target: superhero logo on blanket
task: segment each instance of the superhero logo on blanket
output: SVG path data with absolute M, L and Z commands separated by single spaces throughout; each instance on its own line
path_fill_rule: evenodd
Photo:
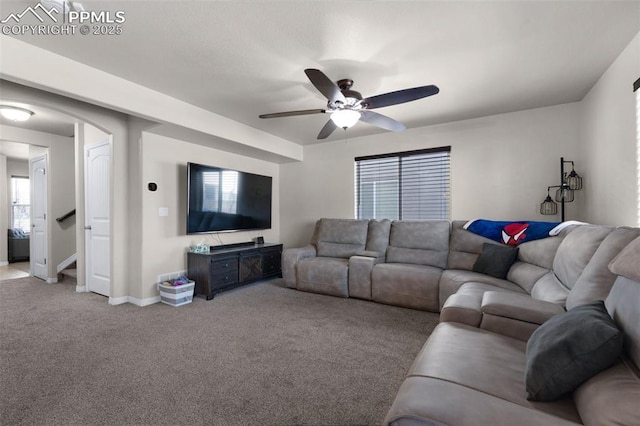
M 576 221 L 554 222 L 522 221 L 494 221 L 482 219 L 477 219 L 466 222 L 464 229 L 493 240 L 508 245 L 517 245 L 524 242 L 531 241 L 557 235 L 568 226 L 584 223 Z

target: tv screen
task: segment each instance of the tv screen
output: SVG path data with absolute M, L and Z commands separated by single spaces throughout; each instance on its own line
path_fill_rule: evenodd
M 272 214 L 272 177 L 192 163 L 187 163 L 188 183 L 187 234 L 209 233 L 227 231 L 270 229 Z

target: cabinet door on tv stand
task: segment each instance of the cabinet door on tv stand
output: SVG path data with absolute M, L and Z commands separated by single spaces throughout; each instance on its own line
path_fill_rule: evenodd
M 239 279 L 241 283 L 247 283 L 259 280 L 262 278 L 262 256 L 258 251 L 253 253 L 240 256 L 239 265 Z
M 263 250 L 262 259 L 262 270 L 263 276 L 268 277 L 278 276 L 281 272 L 281 246 L 277 246 L 272 248 Z

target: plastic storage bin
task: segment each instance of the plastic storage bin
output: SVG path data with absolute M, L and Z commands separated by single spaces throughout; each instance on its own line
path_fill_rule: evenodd
M 192 302 L 193 298 L 195 284 L 194 280 L 179 286 L 171 286 L 158 283 L 158 289 L 160 292 L 161 302 L 175 307 L 184 305 Z

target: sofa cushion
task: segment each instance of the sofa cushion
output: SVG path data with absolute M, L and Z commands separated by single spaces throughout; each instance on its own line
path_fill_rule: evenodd
M 297 273 L 298 279 L 296 288 L 300 290 L 343 297 L 348 297 L 348 259 L 315 257 L 308 257 L 300 260 L 297 264 Z
M 520 248 L 518 256 L 521 261 L 547 269 L 552 269 L 554 258 L 560 245 L 564 239 L 576 226 L 571 226 L 561 231 L 559 235 L 537 240 L 526 242 L 519 245 Z
M 320 224 L 317 240 L 317 255 L 321 257 L 325 257 L 348 258 L 364 251 L 367 240 L 368 220 L 338 219 L 330 219 L 322 218 Z
M 525 390 L 526 342 L 521 341 L 492 332 L 461 324 L 451 322 L 438 324 L 418 355 L 408 375 L 410 377 L 426 377 L 442 380 L 475 390 L 480 394 L 486 395 L 540 412 L 543 412 L 569 420 L 581 422 L 571 398 L 567 398 L 551 403 L 543 404 L 527 400 Z M 448 406 L 449 410 L 465 412 L 468 416 L 474 414 L 465 407 L 461 407 L 453 400 Z M 468 424 L 485 424 L 478 417 L 469 420 Z M 424 399 L 429 399 L 429 395 L 423 395 Z M 495 424 L 508 424 L 503 421 Z
M 392 263 L 402 263 L 434 266 L 443 269 L 446 267 L 447 261 L 449 238 L 449 223 L 446 221 L 393 221 L 391 226 L 389 244 L 386 261 Z
M 510 268 L 516 259 L 518 254 L 518 248 L 510 246 L 487 243 L 484 243 L 479 256 L 473 266 L 473 271 L 483 273 L 501 279 L 505 279 Z
M 484 243 L 490 242 L 496 243 L 489 239 L 473 233 L 463 228 L 466 221 L 453 221 L 451 224 L 451 229 L 450 252 L 448 262 L 447 269 L 462 269 L 471 270 L 474 262 L 481 250 Z M 561 231 L 559 235 L 557 236 L 526 242 L 519 245 L 520 248 L 518 258 L 520 261 L 532 264 L 548 270 L 552 268 L 554 258 L 556 254 L 558 247 L 564 238 L 576 226 L 570 226 Z
M 564 306 L 570 290 L 566 287 L 563 284 L 558 278 L 553 271 L 550 271 L 540 278 L 535 284 L 531 291 L 531 298 L 559 304 Z
M 525 291 L 530 294 L 537 281 L 542 277 L 549 272 L 549 269 L 538 266 L 524 261 L 516 260 L 509 270 L 507 276 L 507 280 L 514 282 Z M 522 250 L 528 243 L 524 243 L 519 248 L 518 258 L 522 257 Z
M 466 270 L 472 270 L 473 265 L 481 250 L 484 243 L 493 243 L 492 240 L 473 233 L 463 228 L 466 221 L 453 221 L 451 225 L 450 250 L 447 263 L 447 269 Z
M 640 316 L 640 271 L 640 236 L 626 246 L 609 265 L 610 270 L 618 276 L 605 302 L 608 312 L 624 334 L 624 354 L 614 366 L 601 372 L 580 386 L 574 393 L 574 399 L 586 425 L 633 424 L 640 424 L 640 411 L 637 406 L 640 399 L 640 328 L 638 324 Z
M 640 259 L 640 236 L 631 242 L 610 262 L 609 267 L 612 273 L 619 275 L 640 283 L 640 265 L 637 260 Z
M 503 280 L 480 273 L 469 270 L 450 270 L 443 271 L 439 284 L 439 290 L 440 306 L 442 307 L 449 296 L 459 291 L 462 286 L 468 283 L 483 283 L 491 286 L 515 291 L 520 293 L 525 292 L 519 286 L 507 280 Z
M 558 248 L 556 255 L 553 262 L 553 271 L 560 282 L 568 289 L 572 289 L 574 285 L 598 248 L 600 244 L 609 233 L 613 231 L 613 227 L 590 225 L 581 225 L 572 230 L 562 241 Z
M 372 300 L 383 303 L 435 312 L 439 312 L 439 299 L 438 284 L 442 270 L 436 267 L 425 265 L 382 263 L 374 266 L 372 274 Z
M 603 300 L 579 306 L 563 314 L 557 315 L 540 326 L 533 334 L 527 344 L 526 388 L 528 400 L 536 401 L 552 401 L 571 392 L 578 386 L 599 372 L 611 366 L 622 352 L 623 335 L 607 312 Z
M 450 426 L 454 425 L 463 426 L 501 425 L 534 426 L 575 426 L 581 423 L 575 409 L 572 419 L 566 419 L 544 411 L 548 407 L 522 406 L 470 387 L 430 377 L 409 377 L 402 384 L 383 424 L 391 426 Z M 546 405 L 550 403 L 536 403 Z
M 597 426 L 602 425 L 640 425 L 640 411 L 637 406 L 640 399 L 640 378 L 628 359 L 623 359 L 612 367 L 601 372 L 581 385 L 574 393 L 574 400 L 583 420 L 585 425 Z
M 640 369 L 640 327 L 638 327 L 640 316 L 640 261 L 640 236 L 622 250 L 610 264 L 610 270 L 618 276 L 605 302 L 608 312 L 625 335 L 625 353 L 635 364 Z
M 369 221 L 367 238 L 366 243 L 366 250 L 381 253 L 379 254 L 384 255 L 389 243 L 389 237 L 391 225 L 391 221 L 387 219 L 381 220 L 372 220 Z
M 569 293 L 566 302 L 567 310 L 585 303 L 606 299 L 617 276 L 608 270 L 608 265 L 611 261 L 623 248 L 640 235 L 640 228 L 618 227 L 605 237 Z

